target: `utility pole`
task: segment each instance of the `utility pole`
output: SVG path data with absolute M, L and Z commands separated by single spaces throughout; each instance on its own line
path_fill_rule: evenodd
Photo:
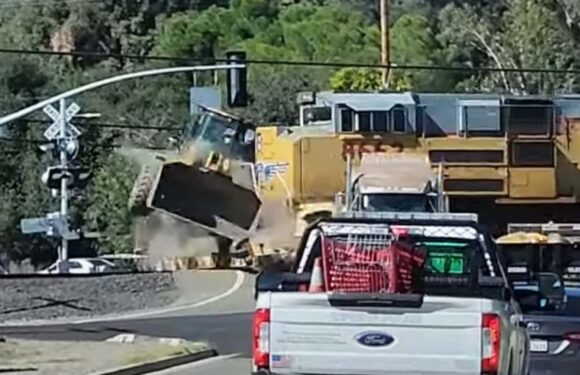
M 381 48 L 381 65 L 390 66 L 390 40 L 389 19 L 390 17 L 389 0 L 380 0 L 380 14 Z M 390 68 L 388 67 L 383 70 L 383 87 L 388 89 L 388 84 L 390 72 Z
M 59 136 L 61 144 L 59 148 L 60 154 L 60 166 L 64 172 L 68 167 L 68 160 L 66 143 L 68 142 L 67 135 L 67 128 L 66 99 L 59 99 L 59 109 L 60 117 L 59 122 L 60 128 L 60 132 Z M 61 182 L 60 212 L 65 224 L 68 228 L 68 178 L 62 178 Z M 68 237 L 64 234 L 61 239 L 61 247 L 59 257 L 58 267 L 60 273 L 68 273 Z

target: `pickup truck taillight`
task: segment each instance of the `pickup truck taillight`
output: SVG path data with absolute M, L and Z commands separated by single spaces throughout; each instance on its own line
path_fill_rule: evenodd
M 267 368 L 269 365 L 269 361 L 270 321 L 270 309 L 257 309 L 254 314 L 253 323 L 253 358 L 255 366 L 259 368 Z
M 486 314 L 488 313 L 482 315 L 482 361 L 481 366 L 483 374 L 497 374 L 499 365 L 501 337 L 501 319 L 499 315 L 495 314 Z
M 566 341 L 567 340 L 573 342 L 580 342 L 580 332 L 569 332 L 565 334 Z

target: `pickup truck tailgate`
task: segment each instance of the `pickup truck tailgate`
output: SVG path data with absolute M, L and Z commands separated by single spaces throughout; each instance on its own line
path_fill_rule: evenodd
M 421 306 L 390 307 L 367 303 L 364 307 L 355 301 L 343 301 L 337 306 L 326 293 L 269 293 L 270 305 L 270 367 L 273 374 L 347 374 L 351 375 L 392 374 L 479 374 L 481 365 L 482 305 L 479 299 L 424 296 Z

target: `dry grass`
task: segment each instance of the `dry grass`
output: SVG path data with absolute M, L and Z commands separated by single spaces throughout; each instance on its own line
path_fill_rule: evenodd
M 155 360 L 193 353 L 208 349 L 207 345 L 200 343 L 189 343 L 176 346 L 165 345 L 153 348 L 147 349 L 139 353 L 136 353 L 126 358 L 123 363 L 127 365 L 150 362 Z
M 193 343 L 187 342 L 177 345 L 162 344 L 156 339 L 139 337 L 135 343 L 97 342 L 65 342 L 61 341 L 53 342 L 22 340 L 9 340 L 5 343 L 0 343 L 0 370 L 9 368 L 24 369 L 35 369 L 34 373 L 38 375 L 51 375 L 55 374 L 68 375 L 75 375 L 92 374 L 112 369 L 161 359 L 189 353 L 193 353 L 208 349 L 208 345 L 201 343 Z

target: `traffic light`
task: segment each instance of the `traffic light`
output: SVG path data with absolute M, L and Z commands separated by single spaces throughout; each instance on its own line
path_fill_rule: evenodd
M 241 51 L 231 51 L 226 53 L 226 57 L 229 64 L 242 64 L 245 66 L 241 68 L 229 69 L 227 71 L 227 98 L 228 106 L 233 108 L 238 107 L 246 107 L 248 102 L 247 83 L 247 70 L 245 65 L 246 57 L 246 53 Z
M 61 185 L 61 180 L 66 177 L 67 181 L 67 185 L 69 188 L 80 189 L 85 189 L 91 176 L 90 168 L 76 167 L 71 167 L 64 169 L 58 166 L 54 166 L 52 167 L 48 167 L 41 177 L 43 183 L 44 183 L 51 189 L 60 189 Z

